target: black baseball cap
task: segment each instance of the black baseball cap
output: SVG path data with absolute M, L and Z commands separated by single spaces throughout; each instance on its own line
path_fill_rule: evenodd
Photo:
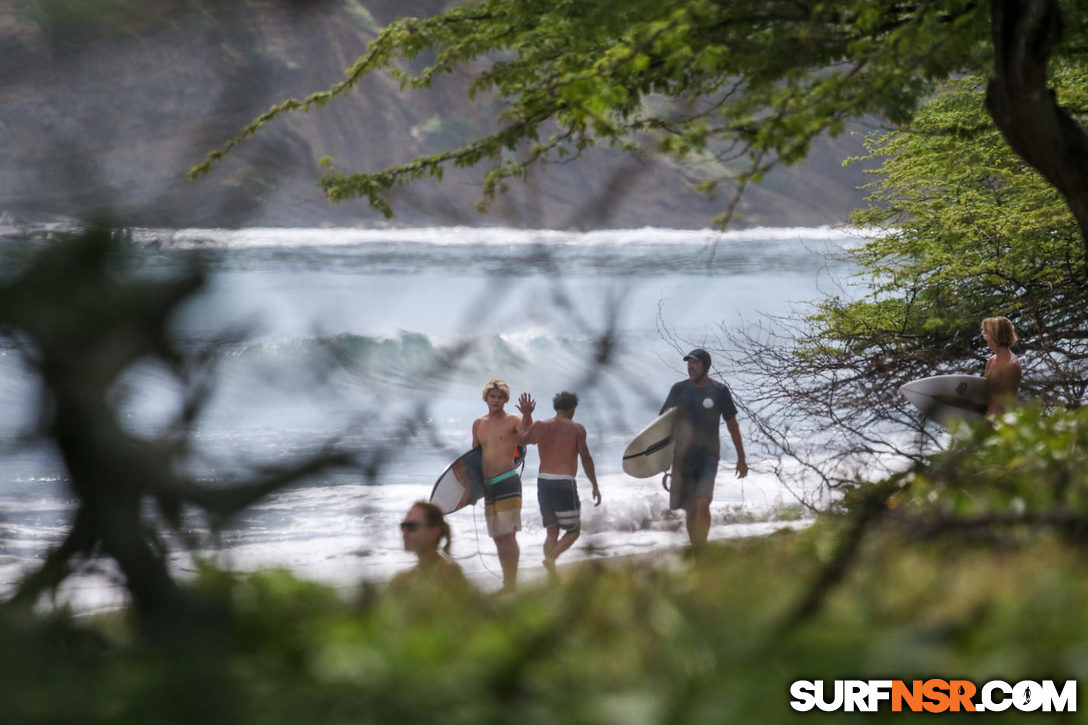
M 695 348 L 682 359 L 686 361 L 693 358 L 702 361 L 707 369 L 709 369 L 711 365 L 711 356 L 705 349 L 699 348 Z

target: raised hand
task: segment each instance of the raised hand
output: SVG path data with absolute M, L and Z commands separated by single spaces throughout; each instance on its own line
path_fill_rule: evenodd
M 522 393 L 517 404 L 517 409 L 524 416 L 531 416 L 535 409 L 536 402 L 529 393 Z

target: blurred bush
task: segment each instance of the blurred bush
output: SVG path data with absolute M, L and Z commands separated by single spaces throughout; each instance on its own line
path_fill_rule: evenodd
M 837 514 L 827 514 L 806 530 L 716 545 L 680 566 L 661 566 L 648 559 L 573 565 L 559 587 L 529 586 L 515 596 L 489 599 L 471 591 L 388 594 L 367 586 L 353 601 L 277 570 L 239 577 L 207 570 L 196 585 L 204 598 L 221 602 L 224 618 L 176 639 L 147 644 L 117 614 L 88 621 L 6 614 L 0 620 L 1 709 L 19 721 L 342 723 L 440 722 L 445 723 L 774 723 L 813 717 L 790 710 L 790 684 L 796 679 L 865 679 L 1076 680 L 1088 673 L 1088 575 L 1080 539 L 1051 524 L 1058 514 L 1083 518 L 1086 415 L 1074 412 L 1044 416 L 1029 407 L 991 425 L 960 432 L 958 442 L 927 465 L 879 484 L 860 484 Z M 808 615 L 784 625 L 787 616 L 843 553 L 860 520 L 867 523 L 847 562 Z M 990 713 L 997 722 L 1020 722 L 1022 712 Z M 867 720 L 902 717 L 886 708 Z

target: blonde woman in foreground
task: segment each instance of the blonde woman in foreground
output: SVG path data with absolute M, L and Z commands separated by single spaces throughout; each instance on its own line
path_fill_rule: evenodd
M 1018 339 L 1011 321 L 1004 316 L 985 318 L 981 324 L 981 333 L 993 354 L 987 361 L 984 376 L 987 383 L 987 415 L 1004 413 L 1016 401 L 1022 376 L 1020 362 L 1010 349 Z

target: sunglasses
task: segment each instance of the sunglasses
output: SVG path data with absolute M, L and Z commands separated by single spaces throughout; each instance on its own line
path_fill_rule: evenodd
M 400 523 L 400 527 L 403 532 L 414 532 L 421 528 L 423 524 L 421 522 L 413 521 L 405 521 Z

